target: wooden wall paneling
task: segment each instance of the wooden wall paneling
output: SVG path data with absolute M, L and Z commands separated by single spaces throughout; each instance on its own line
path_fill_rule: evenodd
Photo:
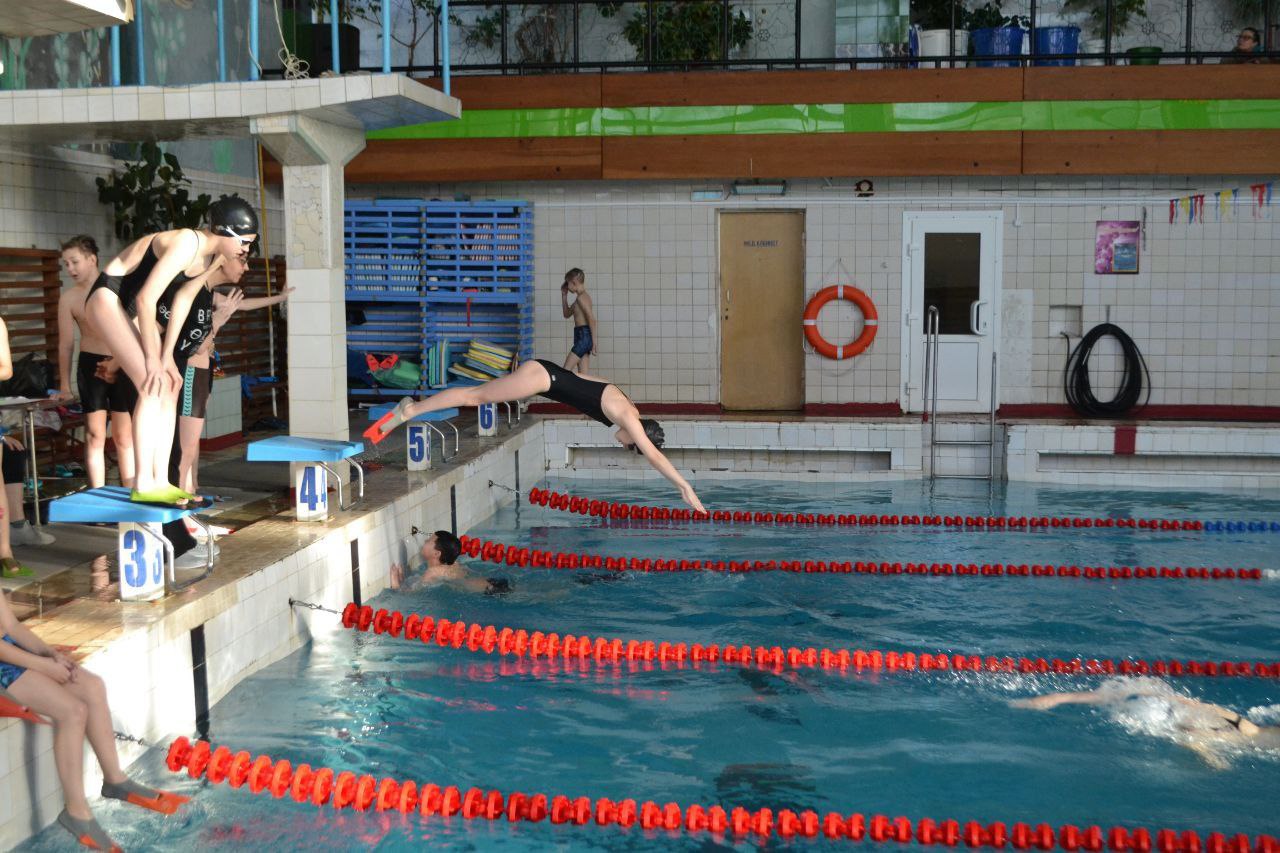
M 1023 83 L 1021 69 L 988 68 L 880 70 L 872 72 L 829 71 L 746 71 L 628 74 L 604 75 L 601 101 L 604 106 L 669 106 L 825 103 L 883 103 L 971 101 L 1016 101 L 1022 98 Z
M 604 179 L 699 179 L 970 175 L 1015 175 L 1021 172 L 1021 133 L 1013 131 L 958 133 L 874 133 L 787 135 L 613 137 L 604 139 Z
M 1023 170 L 1025 174 L 1047 175 L 1142 174 L 1265 174 L 1280 171 L 1280 131 L 1137 131 L 1121 132 L 1083 131 L 1027 132 L 1023 134 Z
M 373 140 L 346 168 L 346 183 L 393 183 L 522 180 L 596 180 L 602 177 L 602 139 L 598 137 L 540 137 L 505 139 L 390 140 Z M 275 180 L 279 180 L 279 164 L 274 166 Z
M 452 77 L 451 95 L 461 101 L 464 109 L 583 107 L 598 107 L 601 103 L 602 74 L 596 73 L 515 76 L 466 75 Z M 443 92 L 443 82 L 438 78 L 422 78 L 418 82 Z
M 1162 65 L 1156 66 L 1073 67 L 1033 67 L 1025 69 L 1025 85 L 1021 97 L 1028 101 L 1079 100 L 1180 99 L 1196 100 L 1280 98 L 1280 71 L 1268 65 Z
M 268 309 L 236 312 L 219 332 L 215 345 L 223 371 L 230 376 L 265 376 L 270 374 L 268 321 L 274 321 L 275 374 L 280 380 L 277 392 L 278 410 L 282 419 L 287 419 L 288 407 L 287 310 L 282 313 L 278 305 Z M 262 258 L 251 259 L 250 267 L 239 285 L 248 299 L 278 294 L 287 287 L 287 267 L 282 257 L 276 257 L 270 261 L 270 294 L 268 294 L 266 263 Z M 251 399 L 242 399 L 242 424 L 246 431 L 258 419 L 272 414 L 270 390 L 263 385 L 253 389 Z

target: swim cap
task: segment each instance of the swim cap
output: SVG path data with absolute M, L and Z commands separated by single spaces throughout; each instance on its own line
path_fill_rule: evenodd
M 233 195 L 222 199 L 212 204 L 208 211 L 210 231 L 225 236 L 243 236 L 251 234 L 258 234 L 258 218 L 255 210 L 250 204 L 241 198 Z

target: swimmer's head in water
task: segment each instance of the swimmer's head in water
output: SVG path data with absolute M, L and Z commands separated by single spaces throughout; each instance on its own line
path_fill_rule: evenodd
M 653 445 L 658 448 L 664 447 L 665 435 L 663 428 L 657 420 L 650 418 L 641 418 L 640 422 L 645 434 Z M 630 436 L 625 430 L 619 429 L 614 435 L 624 447 L 642 455 L 640 450 L 634 441 L 630 440 Z
M 422 550 L 422 558 L 430 562 L 433 551 L 442 565 L 453 565 L 456 561 L 461 552 L 461 543 L 457 536 L 448 531 L 438 530 L 424 543 Z

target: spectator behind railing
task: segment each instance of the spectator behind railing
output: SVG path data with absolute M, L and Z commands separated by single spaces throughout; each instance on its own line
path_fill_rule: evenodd
M 1260 31 L 1252 27 L 1243 27 L 1237 37 L 1236 43 L 1231 55 L 1222 59 L 1222 64 L 1261 64 L 1268 61 L 1262 54 L 1263 50 Z

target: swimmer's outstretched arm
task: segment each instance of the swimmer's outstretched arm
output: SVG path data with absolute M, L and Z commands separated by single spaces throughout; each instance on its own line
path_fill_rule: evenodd
M 651 466 L 672 483 L 680 492 L 682 498 L 690 507 L 699 512 L 705 512 L 704 507 L 691 486 L 661 451 L 654 445 L 645 432 L 637 416 L 633 415 L 618 424 L 631 439 L 637 449 Z
M 1010 707 L 1040 710 L 1049 710 L 1063 704 L 1102 704 L 1109 700 L 1097 691 L 1082 691 L 1078 692 L 1050 693 L 1039 696 L 1013 700 L 1009 702 Z

